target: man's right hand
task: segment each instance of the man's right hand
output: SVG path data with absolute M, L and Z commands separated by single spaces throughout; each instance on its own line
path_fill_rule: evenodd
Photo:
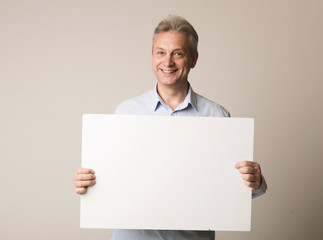
M 78 168 L 74 176 L 74 186 L 76 193 L 81 194 L 83 194 L 87 192 L 87 188 L 90 186 L 94 185 L 96 182 L 95 178 L 96 180 L 95 172 L 91 169 L 84 168 L 80 167 L 82 168 Z

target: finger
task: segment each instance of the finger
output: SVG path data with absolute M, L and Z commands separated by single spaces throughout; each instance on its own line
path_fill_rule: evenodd
M 249 181 L 244 181 L 245 185 L 249 187 L 253 190 L 257 190 L 260 186 L 261 185 L 261 181 L 251 181 L 253 182 Z
M 244 181 L 245 185 L 253 190 L 257 190 L 260 186 L 260 183 L 256 182 L 252 182 Z
M 79 194 L 83 194 L 87 192 L 87 188 L 85 187 L 83 188 L 75 188 L 75 192 Z
M 242 167 L 237 170 L 242 174 L 260 174 L 260 169 L 259 169 L 252 167 Z
M 242 174 L 241 176 L 244 181 L 253 182 L 259 181 L 259 178 L 256 176 L 252 174 Z
M 242 167 L 250 167 L 248 166 L 256 168 L 260 168 L 259 164 L 257 162 L 251 161 L 242 161 L 237 163 L 236 162 L 235 167 L 238 169 Z
M 95 174 L 94 170 L 87 168 L 86 168 L 81 167 L 77 169 L 76 173 L 79 174 Z
M 94 180 L 91 180 L 87 181 L 75 181 L 75 188 L 80 188 L 85 187 L 92 186 L 97 182 Z
M 96 179 L 96 176 L 93 174 L 75 174 L 74 179 L 75 181 L 79 181 L 92 180 Z

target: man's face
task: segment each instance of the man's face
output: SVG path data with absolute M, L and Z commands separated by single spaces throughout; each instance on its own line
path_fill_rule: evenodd
M 196 63 L 198 55 L 192 56 L 189 50 L 189 44 L 187 35 L 185 33 L 179 32 L 172 30 L 173 31 L 162 32 L 157 35 L 154 42 L 152 56 L 152 67 L 153 71 L 157 78 L 158 84 L 162 85 L 173 86 L 179 86 L 184 83 L 186 83 L 190 69 L 194 67 Z

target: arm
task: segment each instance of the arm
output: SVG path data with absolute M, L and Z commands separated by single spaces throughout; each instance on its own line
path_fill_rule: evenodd
M 87 192 L 87 188 L 90 186 L 94 185 L 96 182 L 95 178 L 96 180 L 95 172 L 91 169 L 84 168 L 80 167 L 82 168 L 78 168 L 74 176 L 74 184 L 75 192 L 79 194 L 83 194 Z
M 264 178 L 261 173 L 261 169 L 260 165 L 256 162 L 250 161 L 243 161 L 235 164 L 235 166 L 239 171 L 244 182 L 246 186 L 250 187 L 253 191 L 252 192 L 252 197 L 254 198 L 259 196 L 265 193 L 267 189 L 267 185 Z

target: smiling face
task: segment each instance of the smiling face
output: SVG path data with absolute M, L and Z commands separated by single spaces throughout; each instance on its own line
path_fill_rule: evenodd
M 152 54 L 152 67 L 153 71 L 157 78 L 158 84 L 162 85 L 173 86 L 178 86 L 186 84 L 188 76 L 190 69 L 194 67 L 196 63 L 198 57 L 197 53 L 192 57 L 189 48 L 189 44 L 187 35 L 185 33 L 172 30 L 166 32 L 162 32 L 157 35 L 154 42 Z

